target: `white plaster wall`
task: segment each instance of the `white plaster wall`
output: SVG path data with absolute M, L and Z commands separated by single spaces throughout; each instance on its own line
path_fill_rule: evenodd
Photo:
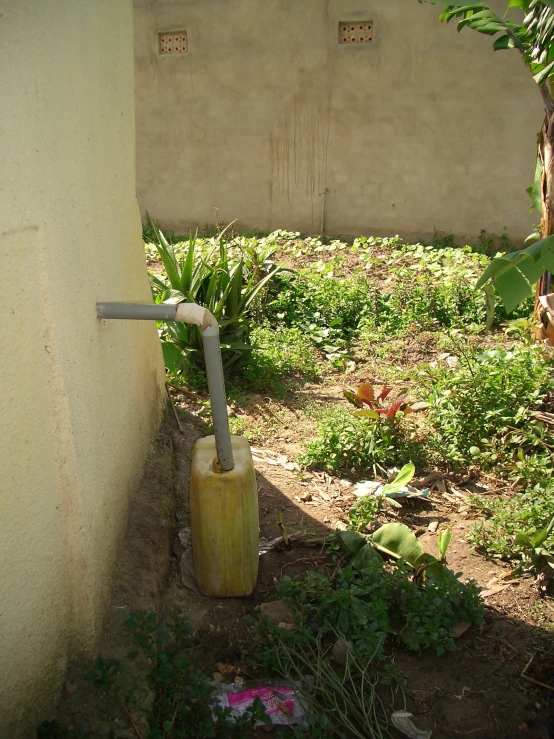
M 416 0 L 240 0 L 135 0 L 136 111 L 137 129 L 137 189 L 140 206 L 169 228 L 181 229 L 213 222 L 216 207 L 222 222 L 238 218 L 240 227 L 320 231 L 325 196 L 325 230 L 329 233 L 373 233 L 429 236 L 435 230 L 475 239 L 482 228 L 499 234 L 505 228 L 514 240 L 527 236 L 534 224 L 525 190 L 533 176 L 536 134 L 542 119 L 540 95 L 516 53 L 490 51 L 491 39 L 438 22 L 439 6 L 420 5 Z M 369 47 L 338 45 L 338 21 L 373 19 L 375 39 Z M 188 32 L 189 51 L 187 55 L 159 56 L 157 32 L 184 29 Z M 492 3 L 503 10 L 503 0 Z
M 132 10 L 131 0 L 0 0 L 0 260 L 3 278 L 0 296 L 0 681 L 0 738 L 26 736 L 45 715 L 60 685 L 69 656 L 92 650 L 108 601 L 115 558 L 126 523 L 129 500 L 140 479 L 149 443 L 159 416 L 163 369 L 155 324 L 98 321 L 94 312 L 96 300 L 150 301 L 135 188 Z

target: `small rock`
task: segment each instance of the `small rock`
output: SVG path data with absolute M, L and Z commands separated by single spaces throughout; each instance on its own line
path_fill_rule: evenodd
M 303 493 L 300 497 L 300 500 L 303 502 L 311 501 L 313 496 L 311 492 L 305 492 L 307 493 Z
M 282 630 L 292 631 L 295 629 L 295 625 L 292 623 L 283 622 L 279 622 L 278 624 L 279 628 L 284 629 Z
M 260 607 L 261 613 L 270 621 L 279 625 L 282 622 L 289 623 L 294 622 L 291 606 L 283 600 L 274 601 L 263 603 Z
M 216 666 L 219 672 L 223 675 L 228 675 L 240 672 L 240 669 L 237 668 L 230 664 L 224 663 L 217 663 Z
M 470 627 L 472 623 L 465 621 L 461 621 L 455 624 L 453 628 L 454 636 L 456 639 L 462 636 Z
M 430 522 L 427 528 L 428 532 L 431 533 L 436 533 L 438 529 L 439 525 L 439 521 L 433 521 L 431 522 Z
M 334 527 L 336 530 L 345 531 L 347 530 L 347 525 L 343 522 L 339 520 L 335 522 Z
M 342 639 L 338 639 L 333 647 L 332 652 L 332 656 L 335 661 L 340 664 L 345 664 L 346 660 L 347 654 L 352 651 L 353 647 L 353 642 Z
M 65 692 L 68 696 L 73 694 L 77 692 L 77 686 L 67 681 L 64 685 L 64 690 Z

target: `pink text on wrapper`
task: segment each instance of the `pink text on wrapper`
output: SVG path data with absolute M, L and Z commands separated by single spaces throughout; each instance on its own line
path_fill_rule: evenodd
M 255 688 L 239 693 L 226 693 L 229 704 L 232 708 L 248 708 L 252 703 L 258 696 L 264 705 L 265 713 L 269 715 L 276 712 L 281 711 L 290 716 L 294 710 L 294 690 L 284 687 L 282 688 Z

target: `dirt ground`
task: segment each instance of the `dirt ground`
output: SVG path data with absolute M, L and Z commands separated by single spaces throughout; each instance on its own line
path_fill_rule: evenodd
M 475 579 L 485 594 L 485 625 L 480 629 L 472 627 L 457 640 L 458 650 L 438 657 L 432 652 L 417 654 L 397 649 L 394 653 L 395 661 L 405 679 L 407 704 L 420 728 L 432 729 L 435 739 L 466 735 L 480 739 L 507 739 L 518 736 L 545 739 L 554 736 L 554 691 L 520 677 L 532 657 L 526 676 L 554 687 L 554 645 L 552 641 L 554 606 L 551 599 L 540 598 L 533 580 L 502 580 L 511 570 L 505 563 L 485 559 L 471 550 L 466 537 L 473 521 L 467 502 L 468 493 L 486 494 L 495 485 L 486 479 L 448 479 L 438 476 L 430 501 L 405 503 L 402 520 L 415 530 L 425 550 L 436 555 L 436 537 L 441 528 L 451 527 L 453 537 L 448 556 L 449 566 L 465 578 Z M 175 545 L 176 556 L 166 598 L 166 608 L 187 612 L 195 626 L 200 664 L 207 673 L 217 672 L 217 663 L 227 663 L 241 669 L 241 674 L 249 678 L 245 657 L 252 636 L 244 616 L 255 615 L 259 604 L 272 598 L 272 586 L 284 575 L 293 575 L 325 566 L 320 548 L 301 547 L 271 552 L 261 557 L 258 587 L 249 599 L 216 601 L 200 598 L 182 585 L 178 562 L 183 551 L 178 538 Z M 354 499 L 351 483 L 318 472 L 300 477 L 296 470 L 285 469 L 283 458 L 294 459 L 307 430 L 293 425 L 282 429 L 271 445 L 272 460 L 281 455 L 281 464 L 255 463 L 258 482 L 261 536 L 267 540 L 279 535 L 278 512 L 283 511 L 283 522 L 288 533 L 305 530 L 322 535 L 346 522 Z M 180 492 L 179 526 L 186 526 L 187 455 L 178 450 L 187 444 L 177 436 L 177 488 Z M 302 391 L 336 398 L 338 387 L 306 388 Z M 187 411 L 180 411 L 188 419 L 186 434 L 199 426 Z M 427 531 L 430 522 L 439 522 L 439 527 L 433 535 Z M 393 514 L 383 515 L 383 522 L 394 519 Z
M 467 501 L 470 494 L 483 496 L 505 494 L 506 485 L 486 475 L 461 477 L 445 476 L 436 470 L 429 499 L 404 502 L 402 510 L 383 513 L 378 523 L 401 519 L 415 532 L 426 551 L 437 555 L 436 541 L 439 531 L 450 527 L 453 539 L 447 556 L 449 567 L 466 579 L 474 579 L 482 589 L 486 621 L 481 628 L 471 627 L 457 639 L 457 650 L 439 656 L 429 651 L 418 654 L 397 648 L 391 654 L 405 681 L 404 698 L 418 728 L 432 730 L 433 739 L 449 739 L 467 736 L 471 739 L 554 738 L 554 600 L 540 596 L 534 580 L 509 578 L 510 565 L 483 557 L 469 548 L 468 537 L 475 515 Z M 182 430 L 170 413 L 153 447 L 143 484 L 134 503 L 125 542 L 115 576 L 113 596 L 99 648 L 101 654 L 123 660 L 130 646 L 124 622 L 129 614 L 142 609 L 157 612 L 162 619 L 175 612 L 188 617 L 194 629 L 195 663 L 209 676 L 250 679 L 263 676 L 251 662 L 252 640 L 251 618 L 257 616 L 261 603 L 275 599 L 274 586 L 284 575 L 300 575 L 309 570 L 324 570 L 328 563 L 321 548 L 295 545 L 261 554 L 257 588 L 249 598 L 220 600 L 203 598 L 196 589 L 190 563 L 188 501 L 191 450 L 196 440 L 209 432 L 205 397 L 183 389 L 170 389 Z M 280 535 L 279 514 L 287 534 L 310 532 L 320 537 L 346 525 L 355 496 L 353 481 L 318 473 L 300 473 L 295 463 L 304 441 L 315 433 L 309 406 L 341 402 L 343 387 L 367 379 L 380 385 L 380 360 L 376 350 L 374 358 L 352 356 L 365 376 L 335 373 L 318 383 L 294 383 L 284 398 L 248 392 L 230 402 L 231 422 L 245 427 L 253 449 L 258 486 L 261 540 L 269 541 Z M 91 664 L 91 657 L 73 665 L 55 716 L 69 727 L 85 727 L 86 737 L 113 737 L 113 717 L 108 718 L 105 701 L 82 677 Z M 402 371 L 433 359 L 438 353 L 436 332 L 421 332 L 410 339 L 384 341 L 378 349 Z M 115 727 L 121 739 L 136 737 L 121 711 Z M 345 274 L 356 266 L 347 252 L 342 269 Z M 375 263 L 372 274 L 380 268 L 387 279 L 388 265 Z M 398 694 L 396 709 L 404 709 L 404 699 Z M 303 256 L 290 263 L 294 266 L 303 265 Z
M 551 599 L 540 598 L 533 580 L 502 580 L 511 571 L 505 563 L 485 559 L 471 550 L 466 539 L 472 520 L 467 494 L 495 492 L 495 481 L 485 478 L 445 478 L 438 474 L 429 501 L 405 502 L 400 518 L 416 532 L 425 550 L 436 555 L 436 537 L 441 528 L 451 527 L 453 538 L 448 554 L 449 566 L 465 578 L 474 578 L 483 589 L 486 608 L 483 628 L 472 627 L 457 640 L 457 650 L 438 657 L 432 652 L 417 654 L 396 648 L 392 655 L 405 681 L 405 702 L 419 728 L 432 730 L 434 739 L 468 736 L 477 739 L 554 738 L 554 646 L 552 638 L 554 607 Z M 248 617 L 256 617 L 261 603 L 274 599 L 273 586 L 283 577 L 325 567 L 325 557 L 319 547 L 295 546 L 261 555 L 258 584 L 252 596 L 242 599 L 207 599 L 196 593 L 187 568 L 183 582 L 181 563 L 188 524 L 188 485 L 192 445 L 206 430 L 200 398 L 174 392 L 174 400 L 183 431 L 179 431 L 173 417 L 169 416 L 152 451 L 143 486 L 134 504 L 100 648 L 102 655 L 123 659 L 130 646 L 123 622 L 130 613 L 141 609 L 157 611 L 162 617 L 175 612 L 188 616 L 194 629 L 195 663 L 209 676 L 227 668 L 226 681 L 238 675 L 246 679 L 262 676 L 247 658 L 253 639 Z M 286 400 L 290 415 L 280 414 L 278 430 L 253 444 L 255 458 L 272 461 L 255 461 L 259 495 L 260 536 L 267 541 L 280 535 L 279 510 L 288 535 L 304 530 L 321 536 L 345 524 L 354 499 L 352 482 L 322 473 L 298 473 L 291 463 L 311 429 L 304 427 L 293 410 L 305 400 L 338 398 L 340 386 L 305 386 Z M 108 719 L 102 697 L 82 677 L 89 665 L 84 661 L 72 667 L 56 716 L 71 727 L 86 727 L 86 736 L 111 736 L 113 717 Z M 121 737 L 133 737 L 122 715 L 117 721 Z M 251 398 L 254 408 L 271 404 L 271 399 Z M 382 522 L 396 519 L 397 511 L 382 515 Z M 431 522 L 440 523 L 435 534 L 427 530 Z M 399 697 L 398 709 L 405 707 Z

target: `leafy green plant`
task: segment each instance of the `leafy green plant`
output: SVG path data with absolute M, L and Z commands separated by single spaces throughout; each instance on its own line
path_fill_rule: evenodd
M 119 706 L 131 729 L 137 734 L 137 724 L 132 712 L 138 712 L 147 719 L 148 733 L 144 739 L 182 739 L 204 737 L 244 739 L 258 722 L 268 723 L 260 700 L 243 716 L 235 721 L 230 718 L 230 709 L 224 710 L 212 707 L 211 695 L 214 689 L 207 679 L 191 662 L 192 650 L 189 638 L 192 631 L 187 621 L 178 616 L 166 627 L 159 624 L 154 613 L 141 612 L 131 615 L 126 624 L 130 630 L 137 649 L 129 654 L 129 659 L 135 659 L 140 653 L 147 666 L 147 672 L 142 677 L 143 682 L 124 682 L 125 665 L 117 660 L 100 657 L 96 660 L 94 668 L 86 677 L 97 686 L 100 691 L 112 698 L 112 704 Z M 140 699 L 145 694 L 149 694 L 149 700 Z
M 328 275 L 322 276 L 316 270 L 305 268 L 299 272 L 289 271 L 280 274 L 271 289 L 268 300 L 266 314 L 272 325 L 281 322 L 288 326 L 298 327 L 326 357 L 333 364 L 340 365 L 348 355 L 348 344 L 355 335 L 367 305 L 370 286 L 366 277 L 356 276 L 347 278 L 336 278 Z
M 480 277 L 476 284 L 476 289 L 483 288 L 491 295 L 493 289 L 498 293 L 507 312 L 511 312 L 531 295 L 531 286 L 536 283 L 545 271 L 554 271 L 554 236 L 549 236 L 534 243 L 529 247 L 498 256 L 493 259 Z
M 550 477 L 545 477 L 542 484 L 528 489 L 509 498 L 472 497 L 471 502 L 474 507 L 484 513 L 487 518 L 473 526 L 470 535 L 471 545 L 493 557 L 498 557 L 508 561 L 519 559 L 523 555 L 522 539 L 518 538 L 520 534 L 527 539 L 531 539 L 537 531 L 542 530 L 546 521 L 550 520 L 554 515 L 554 490 L 550 484 Z M 554 546 L 554 536 L 551 532 L 547 544 L 550 547 Z
M 364 418 L 355 418 L 346 409 L 330 407 L 324 410 L 320 417 L 315 438 L 305 444 L 304 451 L 300 458 L 301 464 L 310 469 L 324 469 L 331 473 L 350 472 L 356 475 L 366 475 L 371 472 L 375 478 L 379 475 L 379 470 L 383 471 L 387 468 L 399 465 L 407 458 L 417 463 L 422 457 L 421 447 L 417 440 L 415 428 L 406 420 L 400 418 L 391 419 L 385 418 L 379 423 L 372 423 Z
M 376 514 L 380 512 L 385 502 L 386 501 L 394 507 L 399 507 L 398 503 L 386 497 L 389 494 L 397 492 L 410 483 L 415 473 L 415 466 L 410 462 L 402 467 L 392 481 L 383 485 L 378 495 L 371 494 L 361 498 L 353 507 L 349 513 L 350 527 L 356 531 L 363 531 L 374 518 Z
M 182 258 L 178 257 L 174 248 L 159 229 L 152 225 L 157 237 L 156 248 L 164 266 L 165 277 L 150 273 L 154 302 L 159 303 L 194 302 L 208 308 L 219 322 L 223 364 L 226 370 L 240 370 L 248 361 L 252 348 L 250 337 L 251 328 L 248 317 L 255 300 L 278 272 L 279 267 L 274 267 L 262 276 L 263 259 L 254 262 L 250 254 L 250 269 L 246 268 L 245 256 L 231 257 L 222 231 L 207 253 L 197 250 L 197 237 L 190 234 L 187 251 Z M 173 372 L 186 368 L 203 368 L 202 338 L 198 327 L 178 322 L 167 322 L 162 326 L 162 345 L 166 366 Z
M 437 463 L 447 463 L 454 469 L 461 469 L 471 464 L 481 464 L 485 469 L 494 467 L 517 480 L 525 479 L 531 485 L 542 481 L 546 470 L 535 462 L 540 459 L 549 464 L 551 446 L 554 441 L 547 427 L 533 416 L 533 411 L 541 408 L 554 386 L 551 371 L 551 362 L 540 347 L 513 347 L 507 350 L 492 350 L 481 352 L 464 351 L 456 368 L 440 367 L 428 372 L 431 390 L 431 403 L 428 413 L 429 434 L 428 438 L 430 458 Z
M 446 574 L 445 564 L 446 560 L 446 553 L 451 540 L 451 530 L 442 531 L 438 538 L 439 559 L 425 552 L 413 532 L 403 524 L 393 522 L 385 524 L 367 537 L 357 531 L 340 531 L 336 534 L 345 547 L 353 556 L 350 563 L 355 569 L 364 570 L 370 562 L 380 555 L 396 560 L 402 560 L 414 569 L 414 580 L 421 580 L 427 576 L 441 577 Z
M 372 494 L 362 498 L 356 502 L 349 512 L 349 529 L 360 532 L 365 530 L 380 512 L 383 506 L 383 499 Z
M 483 608 L 474 582 L 464 583 L 445 567 L 439 576 L 431 574 L 422 579 L 414 579 L 413 568 L 400 560 L 394 565 L 385 565 L 378 555 L 368 557 L 363 567 L 357 569 L 351 563 L 339 568 L 333 578 L 311 571 L 303 578 L 284 578 L 276 587 L 277 594 L 292 606 L 296 625 L 294 630 L 280 635 L 300 650 L 303 644 L 320 638 L 323 643 L 334 638 L 338 630 L 360 657 L 384 657 L 383 646 L 388 641 L 398 642 L 415 651 L 432 647 L 439 655 L 446 649 L 455 649 L 453 626 L 462 620 L 481 624 Z M 268 665 L 274 664 L 274 655 L 269 651 L 258 656 Z
M 511 320 L 505 323 L 503 327 L 506 337 L 512 339 L 516 339 L 529 346 L 535 343 L 534 335 L 540 326 L 537 320 L 533 317 L 526 318 L 519 318 Z
M 519 532 L 516 536 L 516 544 L 522 548 L 522 563 L 515 573 L 520 574 L 528 570 L 538 575 L 545 575 L 548 580 L 554 578 L 554 545 L 550 550 L 544 546 L 548 538 L 554 527 L 554 516 L 548 525 L 530 536 Z

